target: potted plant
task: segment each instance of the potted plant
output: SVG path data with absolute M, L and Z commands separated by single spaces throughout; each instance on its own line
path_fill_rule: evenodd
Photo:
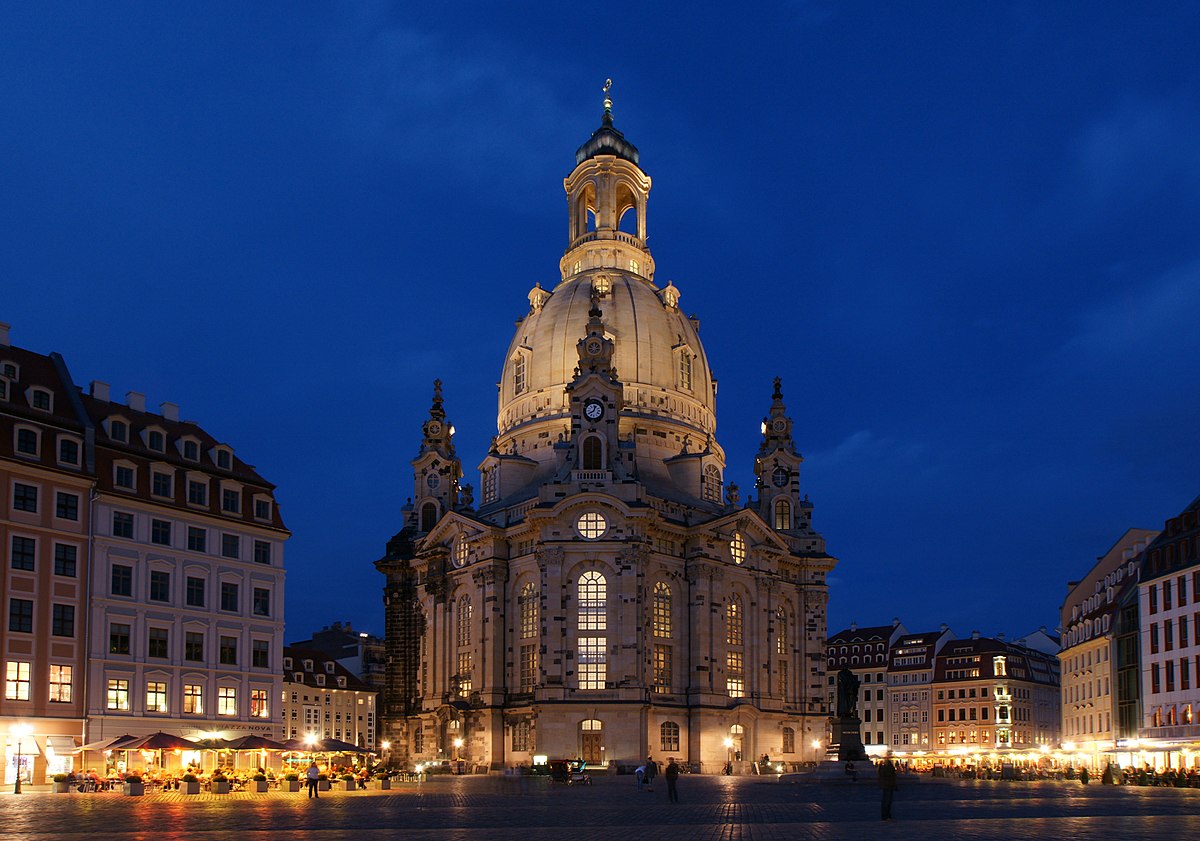
M 300 790 L 299 776 L 295 773 L 287 773 L 284 778 L 284 785 L 286 790 L 294 793 Z
M 322 773 L 318 775 L 318 783 L 317 787 L 318 791 L 330 791 L 330 781 L 327 774 Z
M 343 780 L 345 791 L 355 791 L 358 787 L 357 780 L 354 775 L 348 773 L 343 775 L 341 779 Z
M 123 794 L 129 796 L 140 796 L 144 795 L 144 786 L 142 778 L 138 775 L 128 775 L 124 778 L 123 785 Z
M 380 772 L 375 776 L 378 781 L 380 790 L 391 790 L 391 778 L 389 772 Z
M 210 792 L 216 794 L 228 794 L 230 791 L 230 785 L 228 780 L 223 774 L 215 773 L 211 779 Z
M 181 782 L 180 789 L 185 795 L 197 795 L 200 791 L 200 783 L 198 778 L 195 774 L 187 773 L 180 778 Z
M 53 789 L 54 793 L 68 793 L 70 784 L 68 775 L 64 774 L 57 774 L 52 777 L 53 785 Z
M 256 792 L 263 793 L 268 791 L 268 781 L 266 775 L 261 773 L 258 773 L 253 776 L 254 787 Z

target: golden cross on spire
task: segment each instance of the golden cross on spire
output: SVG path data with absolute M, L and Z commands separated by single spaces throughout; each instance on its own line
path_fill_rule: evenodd
M 603 91 L 605 95 L 604 104 L 605 111 L 611 111 L 612 107 L 612 101 L 609 92 L 612 86 L 613 82 L 611 78 L 607 78 L 603 87 Z

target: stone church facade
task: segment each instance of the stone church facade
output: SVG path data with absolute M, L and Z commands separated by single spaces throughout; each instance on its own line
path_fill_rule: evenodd
M 779 381 L 775 381 L 755 463 L 756 496 L 744 502 L 724 479 L 724 454 L 715 437 L 716 382 L 699 338 L 699 323 L 681 312 L 676 286 L 656 287 L 646 233 L 650 179 L 640 167 L 638 150 L 614 126 L 608 100 L 601 126 L 576 153 L 577 166 L 566 179 L 570 240 L 560 265 L 561 281 L 551 290 L 535 286 L 503 363 L 496 436 L 482 464 L 479 500 L 464 479 L 439 386 L 436 390 L 413 469 L 414 497 L 377 567 L 385 576 L 387 668 L 382 729 L 394 764 L 454 759 L 492 770 L 531 764 L 535 757 L 583 757 L 591 763 L 632 763 L 651 755 L 663 762 L 670 756 L 712 773 L 731 761 L 739 769 L 764 753 L 784 762 L 815 761 L 824 757 L 827 575 L 836 562 L 811 524 L 812 506 L 800 490 L 798 453 Z

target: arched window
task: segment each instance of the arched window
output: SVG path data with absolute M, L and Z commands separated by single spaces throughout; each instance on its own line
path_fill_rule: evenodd
M 580 631 L 606 631 L 606 578 L 600 573 L 594 570 L 583 573 L 578 580 L 578 627 Z
M 740 595 L 732 594 L 726 610 L 727 632 L 727 644 L 741 646 L 744 640 L 744 618 L 742 601 Z
M 437 505 L 432 502 L 426 502 L 421 509 L 421 532 L 428 532 L 432 530 L 436 524 L 437 520 Z
M 603 446 L 600 437 L 595 435 L 584 437 L 582 449 L 582 469 L 587 470 L 599 470 L 603 469 Z
M 522 588 L 518 599 L 519 603 L 520 623 L 520 635 L 522 639 L 534 638 L 537 634 L 538 618 L 538 611 L 539 605 L 537 591 L 532 582 L 525 584 Z
M 468 595 L 464 595 L 458 600 L 456 618 L 456 638 L 458 647 L 463 647 L 471 645 L 472 639 L 472 607 L 471 600 Z
M 704 468 L 702 480 L 702 498 L 709 501 L 717 502 L 721 502 L 721 490 L 722 482 L 720 472 L 716 465 L 710 464 Z
M 530 739 L 531 729 L 529 719 L 522 719 L 513 726 L 512 739 L 512 751 L 529 751 L 531 748 Z
M 464 536 L 460 536 L 456 541 L 454 545 L 454 565 L 460 567 L 465 565 L 468 559 L 469 551 L 469 544 Z
M 597 732 L 602 731 L 603 727 L 602 721 L 595 719 L 589 719 L 581 722 L 580 729 L 583 732 Z
M 791 510 L 790 503 L 785 499 L 779 499 L 775 501 L 774 510 L 774 528 L 777 530 L 786 530 L 791 528 Z
M 693 386 L 693 364 L 692 355 L 688 347 L 684 346 L 677 352 L 678 360 L 678 373 L 679 387 L 687 390 L 691 390 Z
M 670 638 L 672 634 L 671 607 L 671 592 L 669 586 L 661 581 L 654 585 L 652 609 L 652 628 L 654 637 Z
M 663 751 L 680 751 L 680 729 L 678 724 L 674 722 L 668 721 L 662 723 L 660 727 L 660 749 Z
M 782 729 L 782 752 L 785 754 L 791 754 L 795 752 L 795 730 L 789 726 Z
M 524 353 L 518 353 L 513 361 L 513 383 L 514 395 L 519 395 L 525 392 L 527 387 L 526 366 L 526 359 Z
M 787 623 L 786 614 L 782 607 L 776 611 L 776 653 L 780 655 L 785 655 L 788 653 L 787 632 Z
M 578 679 L 578 688 L 582 690 L 606 689 L 607 671 L 607 643 L 604 634 L 607 628 L 606 605 L 606 581 L 603 575 L 596 571 L 589 571 L 580 576 L 577 589 L 578 605 L 577 671 Z

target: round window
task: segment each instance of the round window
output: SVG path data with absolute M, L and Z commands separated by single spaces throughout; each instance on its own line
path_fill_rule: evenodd
M 429 474 L 426 480 L 427 486 L 431 489 L 436 489 L 440 486 L 441 480 L 439 474 Z
M 586 539 L 597 539 L 603 536 L 607 529 L 607 522 L 603 515 L 598 512 L 588 512 L 581 515 L 577 521 L 577 529 L 580 535 Z

